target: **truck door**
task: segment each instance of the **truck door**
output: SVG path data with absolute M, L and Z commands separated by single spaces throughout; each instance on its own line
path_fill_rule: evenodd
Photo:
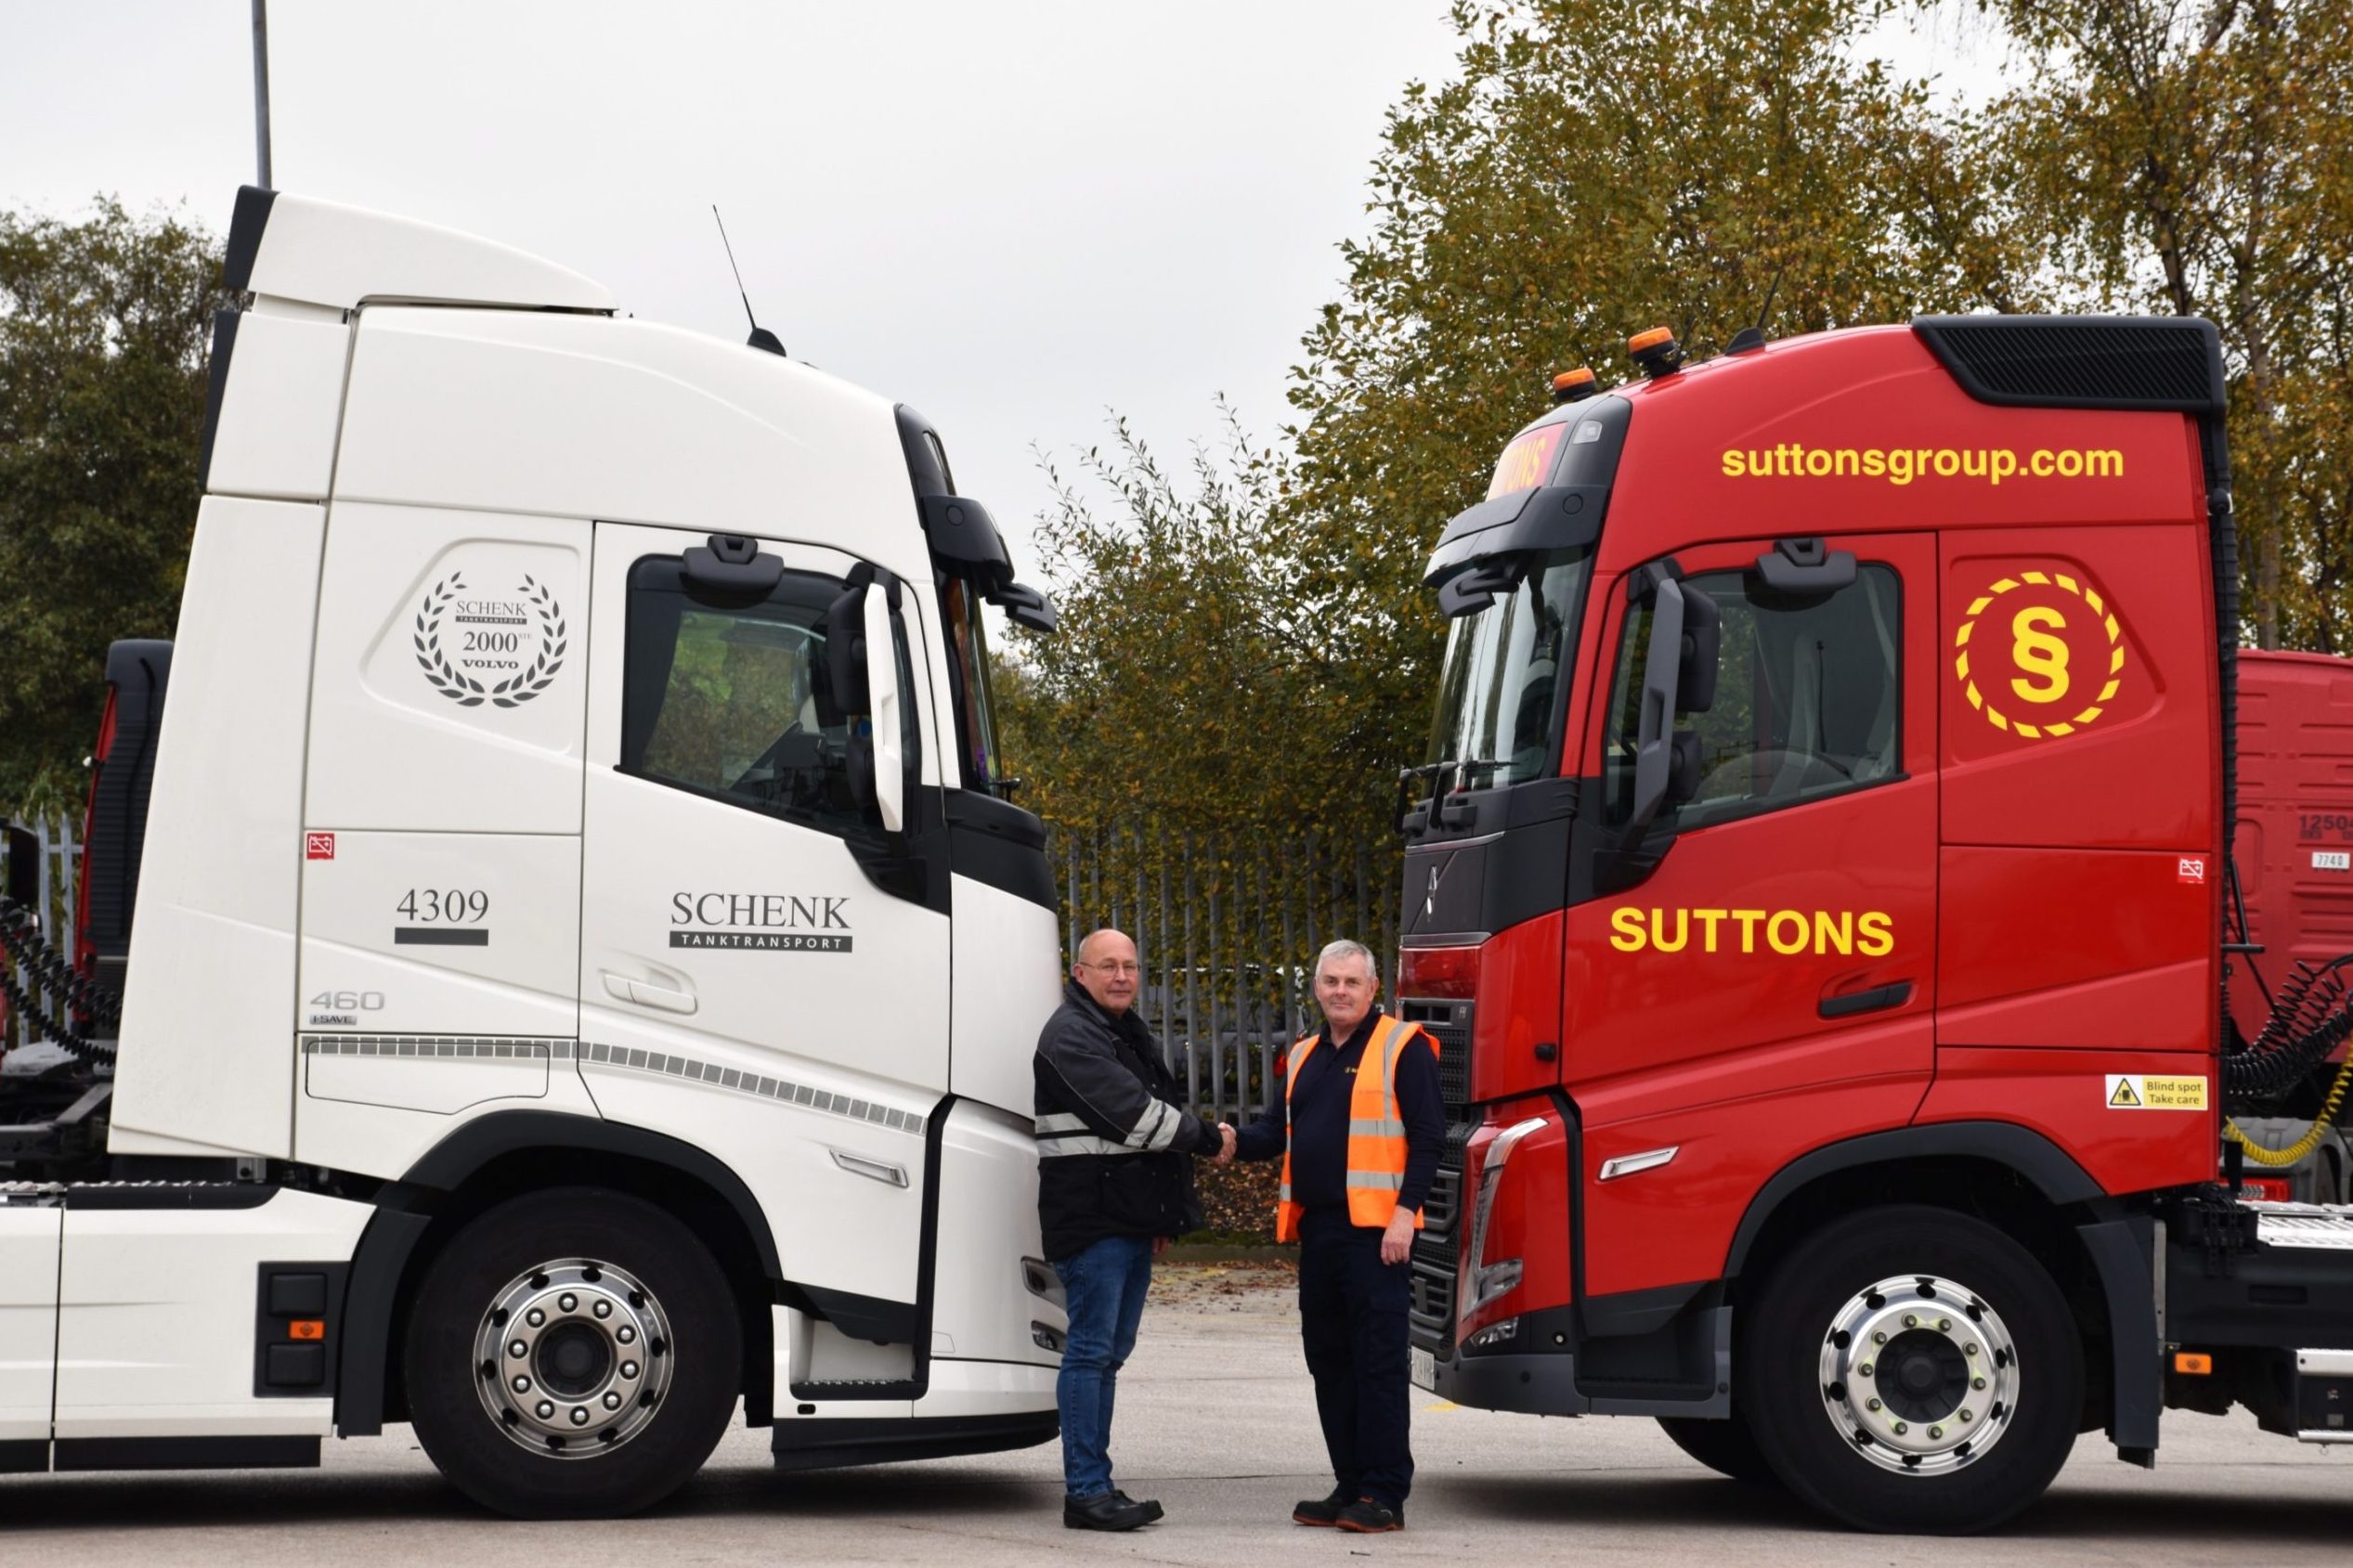
M 47 1470 L 55 1384 L 61 1202 L 56 1190 L 0 1191 L 0 1471 Z
M 836 645 L 827 614 L 860 562 L 841 551 L 760 540 L 757 549 L 783 568 L 770 589 L 717 595 L 689 582 L 683 558 L 708 542 L 701 533 L 597 525 L 580 958 L 581 1070 L 603 1114 L 705 1147 L 744 1178 L 762 1202 L 791 1278 L 898 1303 L 916 1301 L 927 1122 L 948 1082 L 949 919 L 928 877 L 904 875 L 906 835 L 890 830 L 858 782 L 860 724 L 833 706 L 829 666 L 858 652 Z M 935 734 L 911 670 L 915 616 L 891 614 L 896 693 L 875 679 L 875 709 L 912 758 Z
M 1823 566 L 1794 571 L 1812 552 L 1768 539 L 1677 552 L 1683 592 L 1705 595 L 1722 613 L 1713 703 L 1678 718 L 1681 779 L 1639 844 L 1627 835 L 1656 599 L 1644 603 L 1638 573 L 1611 588 L 1581 773 L 1599 782 L 1602 849 L 1581 868 L 1592 893 L 1569 909 L 1565 963 L 1564 1080 L 1583 1121 L 1586 1292 L 1599 1294 L 1718 1277 L 1738 1215 L 1761 1181 L 1791 1157 L 1852 1129 L 1907 1121 L 1931 1075 L 1936 847 L 1934 538 L 1893 535 L 1831 538 Z

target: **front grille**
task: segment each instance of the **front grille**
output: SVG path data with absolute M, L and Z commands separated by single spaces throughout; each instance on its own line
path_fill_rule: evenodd
M 1424 1226 L 1416 1236 L 1410 1258 L 1409 1316 L 1411 1341 L 1445 1361 L 1453 1355 L 1457 1281 L 1462 1234 L 1469 1218 L 1463 1187 L 1465 1146 L 1476 1126 L 1463 1121 L 1450 1123 L 1440 1165 L 1424 1211 Z
M 1465 1001 L 1403 999 L 1398 1005 L 1400 1019 L 1421 1025 L 1438 1042 L 1441 1091 L 1450 1122 L 1465 1121 L 1470 1097 L 1470 1054 L 1473 1004 Z
M 1409 1317 L 1411 1343 L 1446 1361 L 1453 1356 L 1456 1295 L 1462 1230 L 1468 1218 L 1462 1182 L 1466 1143 L 1476 1126 L 1469 1115 L 1472 1003 L 1462 1001 L 1402 999 L 1398 1017 L 1425 1028 L 1438 1043 L 1440 1084 L 1449 1124 L 1444 1151 L 1424 1212 L 1424 1226 L 1416 1237 L 1410 1259 Z

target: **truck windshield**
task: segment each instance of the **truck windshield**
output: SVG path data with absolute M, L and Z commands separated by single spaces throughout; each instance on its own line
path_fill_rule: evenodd
M 994 794 L 998 755 L 994 728 L 994 706 L 989 657 L 978 595 L 970 582 L 951 577 L 941 589 L 942 617 L 946 628 L 948 663 L 955 686 L 955 720 L 957 736 L 962 787 Z
M 1507 594 L 1499 594 L 1490 607 L 1454 621 L 1442 668 L 1439 696 L 1428 758 L 1431 763 L 1462 763 L 1462 784 L 1474 788 L 1500 786 L 1552 774 L 1557 762 L 1557 717 L 1565 706 L 1577 633 L 1590 571 L 1591 549 L 1580 548 L 1531 554 L 1525 577 Z

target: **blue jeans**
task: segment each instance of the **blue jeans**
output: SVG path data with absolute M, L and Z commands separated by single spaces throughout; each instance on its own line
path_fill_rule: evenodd
M 1133 1348 L 1149 1288 L 1152 1261 L 1150 1238 L 1115 1237 L 1099 1240 L 1052 1264 L 1065 1288 L 1069 1330 L 1057 1388 L 1067 1496 L 1074 1500 L 1092 1497 L 1113 1490 L 1108 1448 L 1117 1375 Z

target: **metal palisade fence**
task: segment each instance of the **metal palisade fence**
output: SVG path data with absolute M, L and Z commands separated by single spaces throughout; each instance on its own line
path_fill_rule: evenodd
M 0 888 L 32 892 L 29 901 L 39 913 L 44 933 L 70 965 L 75 961 L 81 848 L 73 823 L 62 818 L 30 823 L 11 819 L 0 823 L 11 831 L 0 836 Z M 12 1049 L 38 1038 L 38 1030 L 0 1000 L 0 1050 Z M 28 850 L 33 858 L 31 865 L 19 864 L 15 857 Z M 29 978 L 20 970 L 20 983 Z
M 1398 944 L 1399 851 L 1396 841 L 1306 836 L 1295 838 L 1195 831 L 1148 821 L 1089 834 L 1055 829 L 1048 848 L 1060 896 L 1065 968 L 1086 933 L 1109 925 L 1136 940 L 1143 975 L 1136 1009 L 1162 1043 L 1170 1067 L 1198 1111 L 1236 1121 L 1257 1113 L 1279 1084 L 1275 1064 L 1294 1038 L 1320 1025 L 1312 995 L 1313 960 L 1324 943 L 1345 938 L 1361 941 L 1378 956 L 1387 996 Z

